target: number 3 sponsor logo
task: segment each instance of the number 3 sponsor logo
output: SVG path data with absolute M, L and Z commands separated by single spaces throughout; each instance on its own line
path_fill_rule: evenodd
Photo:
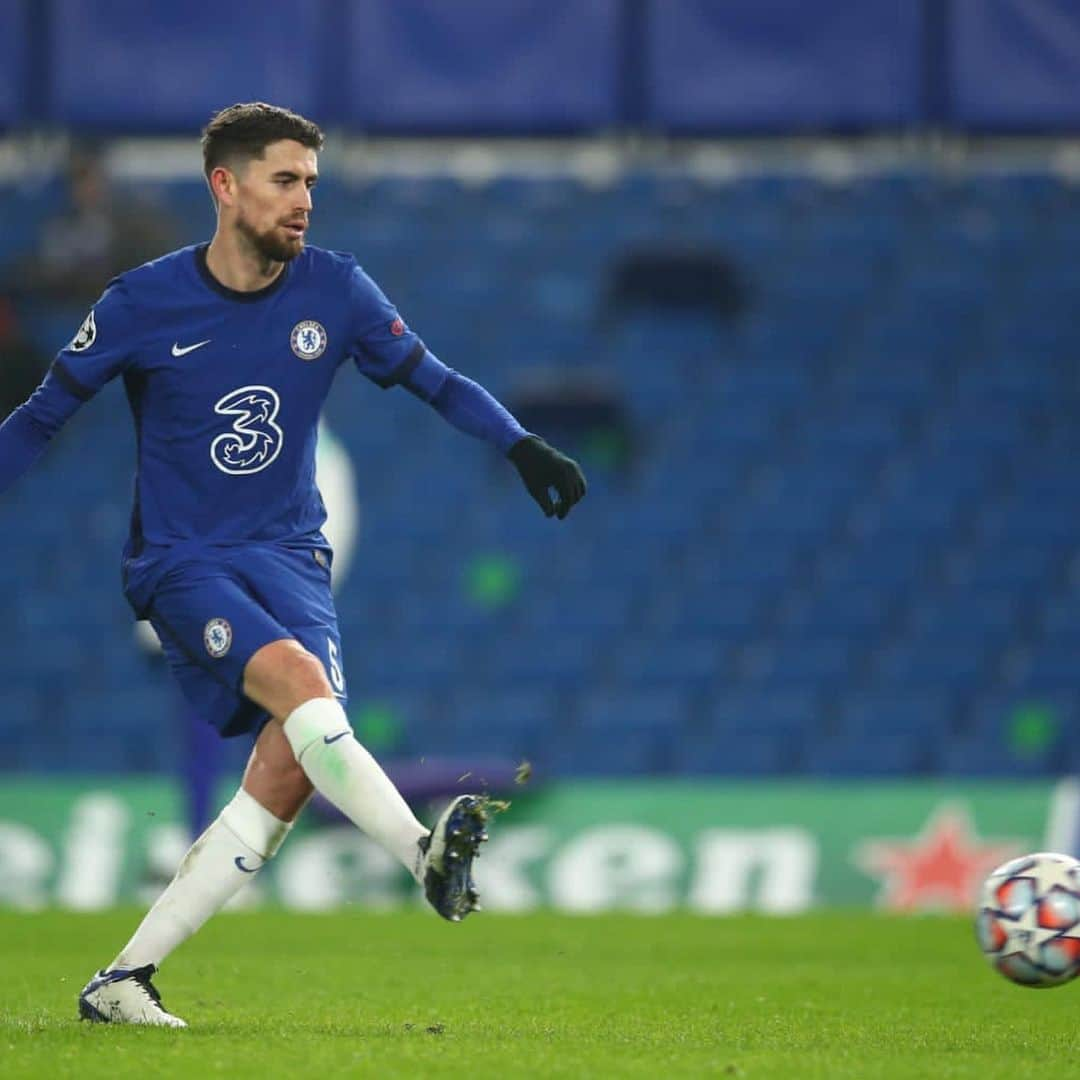
M 218 435 L 211 444 L 210 455 L 215 466 L 223 472 L 233 475 L 245 475 L 257 473 L 271 464 L 280 453 L 284 440 L 283 430 L 275 423 L 280 407 L 280 399 L 276 391 L 267 386 L 252 385 L 239 388 L 222 397 L 214 406 L 215 413 L 234 418 L 230 431 Z

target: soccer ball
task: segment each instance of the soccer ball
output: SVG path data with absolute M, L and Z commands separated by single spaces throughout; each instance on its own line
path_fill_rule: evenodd
M 976 924 L 976 933 L 980 947 L 996 970 L 1015 983 L 1034 988 L 1052 987 L 1068 982 L 1080 973 L 1080 861 L 1067 855 L 1051 853 L 1034 853 L 1006 862 L 991 873 L 982 887 Z

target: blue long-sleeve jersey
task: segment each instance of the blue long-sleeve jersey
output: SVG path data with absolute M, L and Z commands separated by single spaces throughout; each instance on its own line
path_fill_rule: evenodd
M 527 432 L 483 389 L 437 361 L 352 256 L 308 246 L 268 287 L 253 293 L 235 292 L 218 283 L 206 266 L 206 244 L 182 249 L 131 271 L 112 281 L 70 344 L 57 357 L 41 388 L 0 427 L 0 491 L 23 472 L 64 422 L 111 379 L 122 376 L 136 429 L 137 467 L 130 533 L 123 556 L 128 598 L 139 612 L 163 573 L 204 546 L 253 543 L 320 544 L 325 512 L 315 481 L 316 423 L 338 368 L 349 359 L 379 387 L 405 385 L 461 429 L 491 442 L 503 452 Z

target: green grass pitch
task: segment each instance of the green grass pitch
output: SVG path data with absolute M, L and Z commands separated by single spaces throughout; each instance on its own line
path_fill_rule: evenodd
M 373 913 L 359 910 L 330 916 L 275 912 L 221 915 L 172 957 L 156 980 L 167 1007 L 189 1020 L 190 1030 L 172 1031 L 79 1024 L 74 1001 L 84 981 L 127 937 L 139 914 L 0 913 L 0 1077 L 342 1077 L 782 1077 L 786 1078 L 1009 1077 L 1070 1072 L 1075 1067 L 1076 985 L 1038 992 L 1011 986 L 990 970 L 974 945 L 969 920 L 833 913 L 793 918 L 661 916 L 478 915 L 455 927 L 421 912 Z

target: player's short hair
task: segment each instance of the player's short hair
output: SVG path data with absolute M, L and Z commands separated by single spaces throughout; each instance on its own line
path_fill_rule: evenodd
M 315 123 L 288 109 L 259 102 L 233 104 L 213 116 L 203 131 L 201 139 L 204 163 L 204 171 L 208 181 L 213 169 L 222 165 L 235 166 L 263 156 L 268 145 L 286 139 L 295 141 L 306 147 L 318 151 L 322 149 L 324 138 L 322 131 Z

